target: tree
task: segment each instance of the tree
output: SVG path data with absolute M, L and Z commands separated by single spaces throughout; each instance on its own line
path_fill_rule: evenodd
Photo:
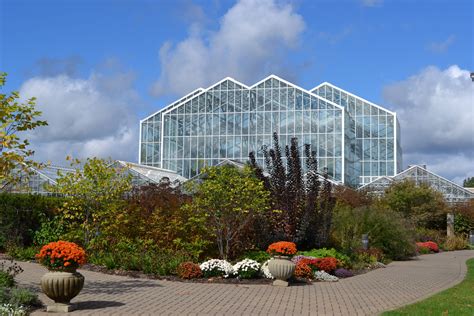
M 203 214 L 207 219 L 208 227 L 215 237 L 216 242 L 221 258 L 227 259 L 231 256 L 235 255 L 235 247 L 245 239 L 246 239 L 245 232 L 252 224 L 258 214 L 264 212 L 268 209 L 268 201 L 269 193 L 265 189 L 262 182 L 255 177 L 252 170 L 247 166 L 241 170 L 233 166 L 227 165 L 219 167 L 208 167 L 203 170 L 203 182 L 190 182 L 187 189 L 195 193 L 193 199 L 192 203 L 186 206 L 195 212 Z
M 470 177 L 466 178 L 463 182 L 463 187 L 474 187 L 474 177 Z
M 124 196 L 131 191 L 131 176 L 126 174 L 126 170 L 118 170 L 112 167 L 110 161 L 94 158 L 88 158 L 83 166 L 83 170 L 77 168 L 75 172 L 62 175 L 57 179 L 57 184 L 53 189 L 59 193 L 65 195 L 66 199 L 65 203 L 61 206 L 61 213 L 68 225 L 71 231 L 81 231 L 83 236 L 83 244 L 87 247 L 94 238 L 100 234 L 106 234 L 109 226 L 110 222 L 114 220 L 117 213 L 125 205 Z M 71 165 L 77 167 L 82 164 L 80 160 L 73 159 Z
M 35 152 L 28 148 L 29 141 L 20 137 L 21 133 L 26 131 L 35 129 L 36 127 L 48 125 L 46 121 L 36 120 L 42 113 L 34 109 L 36 104 L 35 98 L 28 99 L 25 103 L 19 102 L 20 96 L 18 92 L 11 92 L 11 95 L 0 94 L 0 169 L 0 189 L 16 184 L 20 179 L 20 174 L 22 173 L 27 175 L 31 173 L 31 167 L 39 168 L 42 165 L 29 159 Z M 6 73 L 0 73 L 0 88 L 3 87 L 6 81 Z
M 292 138 L 290 146 L 285 146 L 286 168 L 283 163 L 282 152 L 277 133 L 273 133 L 273 148 L 262 147 L 265 160 L 265 165 L 268 177 L 264 172 L 262 167 L 258 165 L 253 152 L 249 153 L 249 162 L 257 176 L 271 193 L 273 211 L 270 216 L 270 221 L 273 228 L 273 239 L 282 239 L 297 242 L 301 248 L 313 248 L 326 244 L 329 237 L 329 232 L 334 204 L 331 185 L 326 175 L 324 175 L 324 182 L 322 187 L 319 179 L 321 174 L 318 170 L 317 160 L 309 144 L 305 144 L 304 149 L 305 155 L 306 173 L 303 172 L 297 138 Z
M 384 196 L 381 200 L 382 205 L 386 206 L 399 213 L 406 218 L 411 220 L 414 224 L 428 228 L 445 228 L 445 214 L 447 209 L 447 205 L 442 194 L 436 191 L 426 184 L 417 185 L 414 181 L 406 180 L 400 182 L 396 182 L 387 189 Z

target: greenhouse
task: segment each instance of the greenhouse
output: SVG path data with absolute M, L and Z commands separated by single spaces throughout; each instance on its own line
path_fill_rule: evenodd
M 290 143 L 291 138 L 297 137 L 300 145 L 310 144 L 317 157 L 320 170 L 325 170 L 333 181 L 355 187 L 366 184 L 382 176 L 392 176 L 401 170 L 402 162 L 401 158 L 399 126 L 395 113 L 330 84 L 324 83 L 311 90 L 306 90 L 273 75 L 249 87 L 231 78 L 227 78 L 205 89 L 200 88 L 142 120 L 140 124 L 140 139 L 139 160 L 140 164 L 176 171 L 180 175 L 188 179 L 197 175 L 204 166 L 214 166 L 227 159 L 243 162 L 247 162 L 249 152 L 255 151 L 258 163 L 263 165 L 262 146 L 271 146 L 272 134 L 277 131 L 282 147 Z
M 467 201 L 474 198 L 474 193 L 463 187 L 427 170 L 425 166 L 415 165 L 392 177 L 380 177 L 370 183 L 359 188 L 359 190 L 366 190 L 377 195 L 382 195 L 391 184 L 395 182 L 409 180 L 414 182 L 418 185 L 423 184 L 427 184 L 435 190 L 443 194 L 444 197 L 447 202 L 454 203 Z

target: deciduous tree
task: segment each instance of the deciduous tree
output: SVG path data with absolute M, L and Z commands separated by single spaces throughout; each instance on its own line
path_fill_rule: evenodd
M 227 165 L 219 167 L 210 167 L 203 170 L 202 181 L 190 183 L 188 185 L 188 190 L 195 192 L 192 203 L 184 207 L 189 207 L 194 211 L 203 214 L 207 219 L 208 226 L 215 238 L 219 253 L 222 258 L 226 259 L 232 256 L 235 248 L 246 236 L 243 235 L 247 229 L 251 225 L 257 214 L 264 212 L 268 209 L 268 202 L 269 192 L 265 190 L 262 182 L 254 176 L 253 172 L 250 167 L 246 166 L 242 170 L 234 166 Z
M 406 218 L 411 220 L 415 225 L 433 229 L 438 228 L 442 229 L 445 228 L 445 216 L 447 209 L 447 205 L 442 194 L 436 191 L 426 184 L 417 185 L 414 181 L 406 180 L 400 182 L 396 182 L 387 189 L 384 196 L 381 200 L 382 205 L 386 206 L 402 215 Z
M 118 209 L 125 207 L 124 197 L 131 189 L 131 176 L 124 170 L 113 168 L 111 161 L 107 161 L 99 158 L 88 158 L 83 165 L 82 169 L 77 168 L 75 172 L 64 174 L 57 179 L 57 184 L 54 188 L 57 192 L 65 196 L 66 200 L 61 209 L 61 212 L 68 224 L 71 231 L 79 229 L 83 235 L 83 242 L 86 248 L 96 235 L 107 232 L 110 222 L 115 219 Z M 74 168 L 82 165 L 81 160 L 73 159 L 71 164 Z
M 35 153 L 29 147 L 29 141 L 23 138 L 23 132 L 35 129 L 37 127 L 47 125 L 48 122 L 36 119 L 42 114 L 35 109 L 36 103 L 35 98 L 28 99 L 25 103 L 20 101 L 20 96 L 18 92 L 11 92 L 9 95 L 0 93 L 0 189 L 16 184 L 19 180 L 21 175 L 27 175 L 31 173 L 30 167 L 34 167 L 38 168 L 42 166 L 29 158 Z M 3 87 L 6 81 L 6 73 L 0 73 L 0 88 Z

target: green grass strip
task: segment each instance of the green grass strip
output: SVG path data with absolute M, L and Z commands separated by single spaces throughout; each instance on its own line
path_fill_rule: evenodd
M 382 314 L 383 316 L 406 315 L 437 315 L 474 316 L 474 258 L 467 261 L 468 272 L 464 280 L 459 284 L 455 286 L 428 298 L 420 302 L 410 305 L 401 308 L 393 311 L 389 311 Z

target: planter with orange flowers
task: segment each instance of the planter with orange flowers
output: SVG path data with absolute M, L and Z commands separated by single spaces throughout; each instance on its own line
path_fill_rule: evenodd
M 78 295 L 82 289 L 84 284 L 84 277 L 75 270 L 80 266 L 85 263 L 86 259 L 85 251 L 81 247 L 74 243 L 65 241 L 52 242 L 42 247 L 40 251 L 36 256 L 37 260 L 49 270 L 41 279 L 41 286 L 42 290 L 50 299 L 54 300 L 55 304 L 47 306 L 47 312 L 70 312 L 76 308 L 75 304 L 71 304 L 71 299 Z
M 288 286 L 289 284 L 288 280 L 293 274 L 295 270 L 295 264 L 291 261 L 291 257 L 297 253 L 296 245 L 292 242 L 281 241 L 272 244 L 268 247 L 267 252 L 274 257 L 269 261 L 268 266 L 269 270 L 271 274 L 275 279 L 272 285 L 279 286 Z

